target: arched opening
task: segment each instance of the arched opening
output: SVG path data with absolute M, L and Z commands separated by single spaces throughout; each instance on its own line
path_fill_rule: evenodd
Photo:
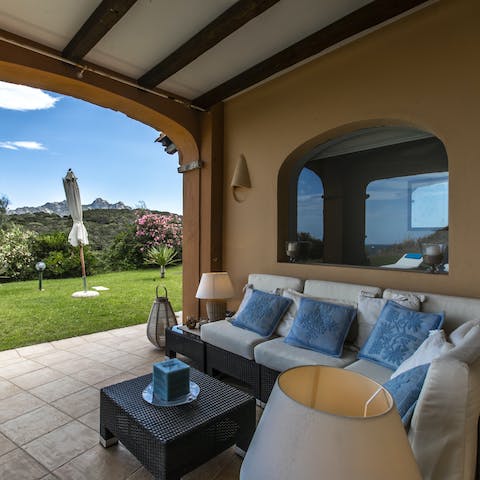
M 439 244 L 444 256 L 434 265 L 437 271 L 446 271 L 448 266 L 448 159 L 443 143 L 431 133 L 405 126 L 383 126 L 359 129 L 315 145 L 295 159 L 289 158 L 279 173 L 279 261 L 292 261 L 311 264 L 318 263 L 371 267 L 421 269 L 433 269 L 425 255 L 426 244 Z
M 0 62 L 0 80 L 39 88 L 71 96 L 101 106 L 122 112 L 129 116 L 166 134 L 176 144 L 181 165 L 193 165 L 200 160 L 200 148 L 211 140 L 211 130 L 202 128 L 204 123 L 209 117 L 173 99 L 151 92 L 147 92 L 90 71 L 84 73 L 82 78 L 78 78 L 78 70 L 34 51 L 25 50 L 19 47 L 11 46 L 4 53 L 4 61 Z M 199 304 L 195 297 L 196 285 L 199 279 L 202 266 L 200 251 L 200 238 L 202 234 L 199 228 L 199 222 L 202 188 L 200 169 L 195 169 L 183 176 L 184 238 L 183 256 L 185 277 L 190 280 L 183 285 L 183 310 L 189 313 L 198 314 Z M 210 158 L 207 153 L 202 153 L 203 158 Z

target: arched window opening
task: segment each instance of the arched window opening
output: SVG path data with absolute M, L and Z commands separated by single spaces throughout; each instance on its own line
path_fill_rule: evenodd
M 284 243 L 285 251 L 279 253 L 279 260 L 313 264 L 317 263 L 420 270 L 433 269 L 444 272 L 448 270 L 448 163 L 446 151 L 441 141 L 430 133 L 407 127 L 376 127 L 356 131 L 317 146 L 291 166 L 288 183 L 285 171 L 281 172 L 279 188 L 289 185 L 287 212 L 279 210 L 280 216 L 288 214 L 287 229 L 281 230 L 282 221 L 279 217 L 279 248 Z M 430 257 L 425 255 L 427 243 L 441 249 L 442 257 L 433 264 Z

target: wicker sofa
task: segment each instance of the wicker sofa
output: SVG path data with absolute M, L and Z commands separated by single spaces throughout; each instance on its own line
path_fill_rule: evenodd
M 461 362 L 445 362 L 435 360 L 429 370 L 413 416 L 408 434 L 411 445 L 425 479 L 478 479 L 477 456 L 478 420 L 480 414 L 480 359 L 467 366 Z M 210 375 L 220 372 L 230 375 L 251 386 L 256 398 L 263 402 L 267 401 L 276 379 L 280 372 L 295 366 L 316 364 L 345 368 L 365 375 L 381 384 L 389 379 L 394 371 L 369 361 L 357 358 L 357 352 L 347 346 L 342 356 L 338 358 L 286 344 L 283 337 L 276 335 L 266 338 L 248 330 L 235 327 L 228 319 L 202 326 L 201 336 L 206 346 L 206 368 Z M 314 297 L 355 304 L 361 292 L 367 292 L 373 296 L 385 296 L 393 290 L 379 287 L 318 280 L 304 280 L 291 277 L 262 274 L 250 274 L 247 281 L 254 289 L 270 292 L 280 289 L 290 289 Z M 425 293 L 420 295 L 426 298 L 421 311 L 430 312 L 445 311 L 445 321 L 442 327 L 447 333 L 469 320 L 480 318 L 480 300 L 476 299 Z

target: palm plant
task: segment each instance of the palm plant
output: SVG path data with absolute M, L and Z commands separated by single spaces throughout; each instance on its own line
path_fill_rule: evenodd
M 163 245 L 152 247 L 146 252 L 146 262 L 152 264 L 160 266 L 160 277 L 163 278 L 165 277 L 165 267 L 174 263 L 178 260 L 176 258 L 177 254 L 176 249 Z

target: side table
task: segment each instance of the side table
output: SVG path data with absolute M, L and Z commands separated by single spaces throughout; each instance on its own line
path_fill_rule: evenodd
M 199 371 L 206 372 L 206 362 L 205 345 L 200 336 L 200 330 L 196 329 L 182 330 L 182 334 L 172 329 L 175 327 L 170 327 L 165 330 L 165 348 L 166 356 L 174 359 L 178 352 L 194 361 Z

